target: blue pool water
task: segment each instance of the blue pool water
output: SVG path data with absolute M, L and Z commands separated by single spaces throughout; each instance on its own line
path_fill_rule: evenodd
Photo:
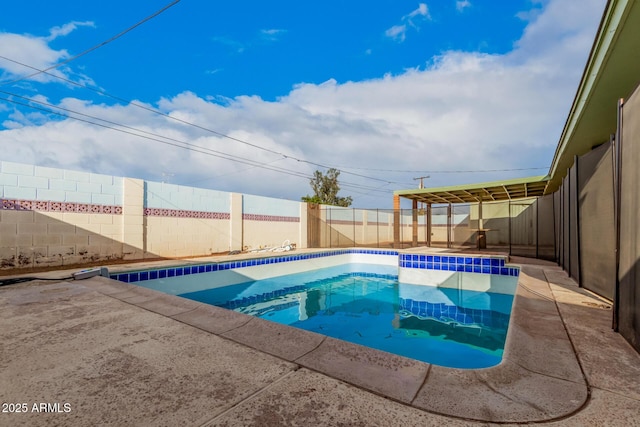
M 498 364 L 502 357 L 513 299 L 513 295 L 420 285 L 398 283 L 397 267 L 377 266 L 372 274 L 370 265 L 345 265 L 211 289 L 179 294 L 184 297 L 362 345 L 442 366 L 469 369 L 485 368 Z

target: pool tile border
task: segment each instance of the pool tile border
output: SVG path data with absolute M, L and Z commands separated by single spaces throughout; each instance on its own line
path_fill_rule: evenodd
M 451 255 L 433 255 L 404 253 L 399 255 L 399 267 L 406 268 L 448 271 L 512 276 L 516 277 L 519 276 L 519 268 L 507 265 L 505 257 L 482 257 Z
M 109 274 L 109 278 L 126 283 L 134 283 L 142 281 L 152 280 L 235 269 L 288 262 L 314 259 L 340 255 L 357 254 L 398 256 L 398 267 L 403 268 L 408 268 L 489 274 L 518 277 L 519 273 L 519 268 L 506 265 L 505 257 L 483 257 L 431 255 L 400 253 L 395 250 L 351 249 L 342 249 L 308 253 L 293 254 L 289 252 L 285 255 L 264 257 L 240 260 L 153 269 Z

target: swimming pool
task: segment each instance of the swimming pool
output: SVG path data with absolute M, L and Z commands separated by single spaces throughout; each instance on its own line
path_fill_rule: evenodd
M 507 266 L 503 257 L 464 257 L 402 254 L 392 251 L 342 250 L 311 254 L 291 255 L 216 264 L 175 267 L 171 269 L 115 274 L 111 277 L 165 292 L 392 353 L 443 366 L 470 369 L 490 367 L 501 362 L 517 280 L 517 269 Z

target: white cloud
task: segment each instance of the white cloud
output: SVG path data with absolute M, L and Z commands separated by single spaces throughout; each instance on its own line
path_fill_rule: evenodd
M 406 38 L 406 34 L 409 27 L 419 30 L 420 25 L 420 21 L 431 20 L 431 18 L 428 7 L 425 3 L 420 3 L 416 9 L 401 18 L 403 24 L 392 26 L 384 32 L 386 36 L 402 43 Z
M 48 68 L 70 57 L 69 53 L 65 49 L 57 50 L 50 47 L 48 43 L 59 37 L 67 35 L 80 26 L 87 26 L 94 27 L 93 22 L 74 22 L 61 26 L 53 27 L 48 37 L 40 37 L 0 32 L 0 55 L 10 59 L 0 58 L 0 76 L 4 81 L 24 77 L 36 73 L 36 69 L 40 70 Z M 70 67 L 61 67 L 47 71 L 58 77 L 71 78 Z M 57 81 L 54 77 L 41 73 L 33 76 L 27 80 L 42 82 Z M 84 83 L 92 83 L 91 79 L 79 74 L 74 78 Z
M 211 38 L 215 42 L 229 47 L 237 53 L 243 53 L 246 49 L 245 43 L 223 36 L 215 36 Z
M 456 3 L 456 9 L 458 12 L 462 12 L 466 9 L 470 7 L 471 7 L 471 2 L 468 0 L 457 0 Z
M 46 41 L 51 41 L 61 36 L 65 36 L 67 35 L 81 26 L 86 26 L 90 27 L 95 28 L 94 22 L 90 21 L 78 22 L 80 21 L 72 21 L 72 22 L 65 24 L 62 26 L 57 26 L 50 29 L 50 36 L 45 38 Z
M 280 37 L 288 31 L 281 29 L 264 29 L 260 31 L 260 35 L 263 40 L 269 41 L 271 42 L 279 40 Z
M 403 18 L 408 20 L 417 16 L 421 16 L 426 18 L 427 19 L 431 19 L 428 9 L 427 5 L 424 3 L 420 3 L 417 9 L 413 11 L 409 14 Z
M 0 33 L 0 55 L 14 60 L 15 62 L 10 61 L 0 58 L 0 68 L 2 71 L 2 80 L 14 79 L 34 72 L 34 70 L 19 64 L 20 63 L 29 65 L 38 69 L 42 69 L 47 68 L 69 57 L 67 50 L 55 50 L 49 47 L 45 38 L 7 33 Z M 32 79 L 40 82 L 54 79 L 44 74 L 39 74 Z M 53 70 L 50 72 L 59 76 L 65 76 L 60 70 Z
M 401 42 L 405 40 L 406 38 L 406 33 L 407 29 L 406 25 L 395 25 L 385 31 L 385 35 L 388 37 Z
M 390 190 L 414 187 L 416 171 L 498 169 L 549 166 L 594 37 L 605 0 L 550 0 L 540 15 L 532 20 L 512 51 L 501 56 L 451 50 L 432 60 L 427 67 L 365 81 L 339 83 L 332 79 L 322 84 L 300 84 L 273 103 L 249 96 L 220 100 L 185 92 L 159 100 L 157 106 L 167 114 L 285 155 L 345 169 L 340 178 L 345 182 Z M 307 180 L 183 149 L 70 120 L 42 122 L 16 115 L 12 119 L 16 127 L 0 131 L 3 159 L 162 181 L 162 172 L 174 174 L 170 182 L 297 200 L 311 191 Z M 194 144 L 251 161 L 261 162 L 292 172 L 311 174 L 318 166 L 300 162 L 185 125 L 129 105 L 110 106 L 69 98 L 60 103 L 68 108 Z M 513 178 L 514 172 L 490 174 L 433 174 L 425 185 L 434 186 Z M 354 196 L 357 207 L 391 207 L 392 194 L 343 186 L 342 194 Z M 346 174 L 347 170 L 394 182 L 389 184 Z M 520 176 L 547 173 L 542 170 L 521 172 Z M 383 172 L 390 169 L 408 171 L 403 173 Z
M 243 41 L 224 36 L 216 36 L 212 37 L 212 40 L 217 43 L 224 45 L 228 47 L 237 53 L 243 53 L 250 49 L 263 45 L 266 43 L 271 43 L 279 41 L 283 35 L 287 33 L 287 30 L 281 29 L 261 29 L 253 39 Z

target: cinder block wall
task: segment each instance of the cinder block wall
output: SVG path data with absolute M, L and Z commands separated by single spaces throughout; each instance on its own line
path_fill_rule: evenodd
M 0 269 L 43 266 L 56 266 L 119 259 L 123 257 L 122 232 L 123 180 L 118 177 L 7 162 L 0 162 L 0 195 L 2 202 L 0 213 Z
M 217 253 L 241 248 L 231 245 L 231 218 L 230 214 L 232 193 L 210 190 L 157 182 L 146 182 L 144 208 L 147 252 L 165 257 L 181 257 Z M 241 226 L 239 232 L 243 231 Z
M 301 216 L 299 202 L 248 195 L 244 195 L 242 202 L 242 221 L 244 229 L 242 246 L 248 249 L 256 249 L 281 246 L 287 241 L 294 243 L 300 248 L 303 243 L 298 236 L 306 235 L 306 213 Z
M 238 194 L 135 179 L 0 161 L 0 270 L 23 268 L 61 266 L 121 260 L 201 256 L 241 249 L 280 245 L 285 239 L 300 248 L 306 247 L 306 203 Z

